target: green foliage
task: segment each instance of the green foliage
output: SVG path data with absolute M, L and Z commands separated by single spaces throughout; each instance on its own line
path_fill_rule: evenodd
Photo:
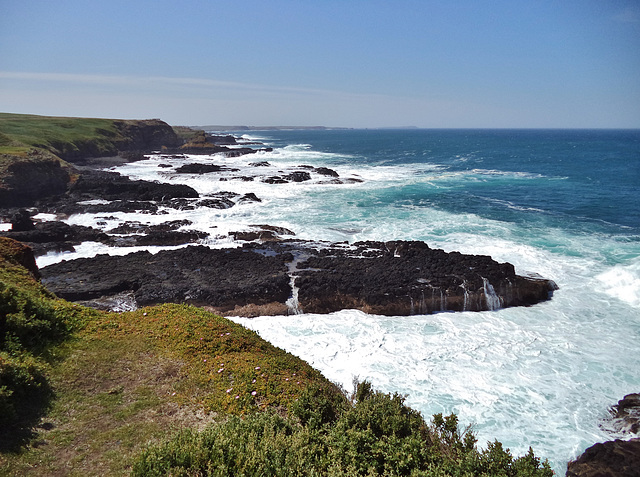
M 31 406 L 38 404 L 50 396 L 50 389 L 46 377 L 46 367 L 41 361 L 28 354 L 11 355 L 0 350 L 0 426 L 12 426 L 26 414 L 31 411 Z
M 311 429 L 321 429 L 324 425 L 333 424 L 346 409 L 347 403 L 343 396 L 326 388 L 315 385 L 311 385 L 306 387 L 298 399 L 291 406 L 291 415 L 298 419 L 302 425 L 306 426 Z
M 385 394 L 372 390 L 370 383 L 361 383 L 354 394 L 351 406 L 331 409 L 337 414 L 322 412 L 329 408 L 325 395 L 311 390 L 300 398 L 289 419 L 270 413 L 247 416 L 243 419 L 235 418 L 211 426 L 202 432 L 184 431 L 163 444 L 149 448 L 139 456 L 133 467 L 133 476 L 174 475 L 243 476 L 344 476 L 472 476 L 551 477 L 553 473 L 546 462 L 541 465 L 531 450 L 526 456 L 515 459 L 496 441 L 480 452 L 475 446 L 475 439 L 468 429 L 460 432 L 456 415 L 436 415 L 429 426 L 420 414 L 405 405 L 403 397 L 396 394 Z
M 66 323 L 57 312 L 51 300 L 47 300 L 24 291 L 0 281 L 0 350 L 19 352 L 25 350 L 33 352 L 40 351 L 49 344 L 59 340 L 67 334 L 69 330 Z

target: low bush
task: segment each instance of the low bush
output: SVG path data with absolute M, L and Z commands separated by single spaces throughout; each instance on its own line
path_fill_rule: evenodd
M 551 477 L 553 473 L 546 461 L 542 463 L 531 451 L 525 456 L 516 459 L 498 442 L 490 443 L 486 450 L 477 450 L 474 436 L 468 429 L 460 431 L 456 415 L 435 415 L 431 423 L 426 423 L 420 414 L 404 404 L 404 398 L 397 394 L 385 394 L 372 390 L 370 383 L 359 384 L 350 406 L 332 406 L 323 394 L 311 390 L 299 399 L 300 404 L 292 407 L 291 416 L 287 418 L 273 413 L 264 413 L 243 418 L 233 417 L 226 421 L 212 425 L 200 433 L 187 429 L 163 444 L 151 447 L 142 453 L 133 466 L 133 476 L 175 475 L 222 476 L 238 475 L 251 476 L 437 476 Z
M 43 288 L 21 262 L 25 246 L 3 237 L 0 241 L 0 427 L 12 430 L 0 436 L 0 449 L 21 444 L 22 438 L 37 418 L 47 407 L 52 393 L 47 377 L 47 371 L 51 358 L 49 350 L 68 336 L 72 329 L 79 326 L 92 311 L 84 311 L 68 303 L 58 300 Z

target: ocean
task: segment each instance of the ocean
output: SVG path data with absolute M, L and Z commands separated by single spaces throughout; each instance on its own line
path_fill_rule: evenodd
M 350 392 L 354 379 L 369 380 L 378 391 L 403 393 L 407 403 L 428 418 L 435 413 L 457 413 L 462 426 L 471 425 L 482 447 L 497 438 L 517 456 L 526 453 L 530 445 L 538 455 L 548 458 L 557 474 L 564 475 L 567 462 L 596 442 L 624 436 L 608 434 L 601 426 L 609 408 L 626 394 L 640 391 L 640 130 L 403 130 L 310 130 L 237 132 L 249 141 L 260 141 L 274 150 L 235 158 L 193 156 L 172 159 L 153 154 L 144 160 L 113 168 L 130 178 L 189 184 L 204 195 L 220 192 L 255 193 L 263 202 L 248 202 L 226 209 L 167 210 L 164 215 L 114 213 L 107 216 L 71 215 L 66 222 L 108 230 L 128 219 L 150 224 L 179 219 L 191 220 L 193 228 L 211 233 L 205 244 L 214 247 L 236 247 L 227 232 L 246 230 L 253 224 L 266 224 L 288 228 L 300 239 L 333 242 L 371 240 L 421 240 L 446 251 L 490 255 L 498 261 L 513 263 L 518 274 L 537 275 L 554 280 L 559 287 L 550 301 L 532 307 L 400 317 L 374 316 L 350 309 L 327 315 L 305 314 L 234 319 L 277 346 L 299 356 Z M 329 177 L 285 184 L 271 184 L 246 178 L 300 165 L 331 168 L 339 174 L 340 182 Z M 124 254 L 140 248 L 113 249 L 97 243 L 84 243 L 71 252 L 40 256 L 38 265 L 99 253 Z M 189 162 L 216 163 L 240 170 L 218 174 L 175 174 L 171 168 Z

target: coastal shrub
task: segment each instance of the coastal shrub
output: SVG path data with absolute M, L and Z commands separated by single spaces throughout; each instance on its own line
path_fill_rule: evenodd
M 0 281 L 0 349 L 8 351 L 28 350 L 33 351 L 41 350 L 48 344 L 58 340 L 68 333 L 67 324 L 57 312 L 52 301 L 21 290 L 16 287 Z
M 306 388 L 298 399 L 291 406 L 291 415 L 298 419 L 302 425 L 312 429 L 319 429 L 328 424 L 334 423 L 342 413 L 346 410 L 347 402 L 340 394 L 316 385 L 311 385 Z
M 553 473 L 546 462 L 542 463 L 531 451 L 525 456 L 516 459 L 498 442 L 490 443 L 485 451 L 475 447 L 475 438 L 469 429 L 460 431 L 456 415 L 435 415 L 431 424 L 426 423 L 419 413 L 405 405 L 403 396 L 374 391 L 369 383 L 362 383 L 356 390 L 349 406 L 332 408 L 332 412 L 326 412 L 330 407 L 321 393 L 310 391 L 299 398 L 300 404 L 293 407 L 292 417 L 286 418 L 274 413 L 262 413 L 241 418 L 235 417 L 212 425 L 200 433 L 190 430 L 181 431 L 173 439 L 145 450 L 134 463 L 132 476 L 172 475 L 243 476 L 438 476 L 552 477 Z M 318 410 L 314 413 L 314 399 L 318 399 Z
M 36 407 L 40 407 L 50 395 L 51 391 L 46 378 L 46 368 L 44 364 L 28 354 L 19 354 L 13 356 L 6 352 L 0 350 L 0 427 L 8 429 L 20 421 Z

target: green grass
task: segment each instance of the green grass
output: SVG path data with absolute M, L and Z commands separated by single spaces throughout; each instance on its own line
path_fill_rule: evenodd
M 460 430 L 456 416 L 435 415 L 430 422 L 404 404 L 404 397 L 374 391 L 369 383 L 360 383 L 350 399 L 338 388 L 305 362 L 261 339 L 257 334 L 229 320 L 192 306 L 167 304 L 125 313 L 100 312 L 60 300 L 47 291 L 21 264 L 28 258 L 25 245 L 0 237 L 0 429 L 0 475 L 79 476 L 102 475 L 255 475 L 364 476 L 368 475 L 550 477 L 553 472 L 532 453 L 515 459 L 499 442 L 489 443 L 486 449 L 477 449 L 474 435 L 467 429 Z
M 121 314 L 95 311 L 54 298 L 19 262 L 25 247 L 9 239 L 0 239 L 0 316 L 8 316 L 11 327 L 5 329 L 0 352 L 0 386 L 5 386 L 0 402 L 6 412 L 0 414 L 11 419 L 0 426 L 11 431 L 3 434 L 0 449 L 0 475 L 127 475 L 137 456 L 151 443 L 158 443 L 183 428 L 198 428 L 229 415 L 245 416 L 267 410 L 285 415 L 310 385 L 337 401 L 344 401 L 341 391 L 305 362 L 271 345 L 252 332 L 226 319 L 191 306 L 164 305 Z
M 5 139 L 0 138 L 0 154 L 10 154 L 7 138 L 16 146 L 31 147 L 44 149 L 60 157 L 64 157 L 75 152 L 88 147 L 95 149 L 95 152 L 105 154 L 118 152 L 113 143 L 120 138 L 113 120 L 107 119 L 53 117 L 4 113 L 0 113 L 0 133 Z

